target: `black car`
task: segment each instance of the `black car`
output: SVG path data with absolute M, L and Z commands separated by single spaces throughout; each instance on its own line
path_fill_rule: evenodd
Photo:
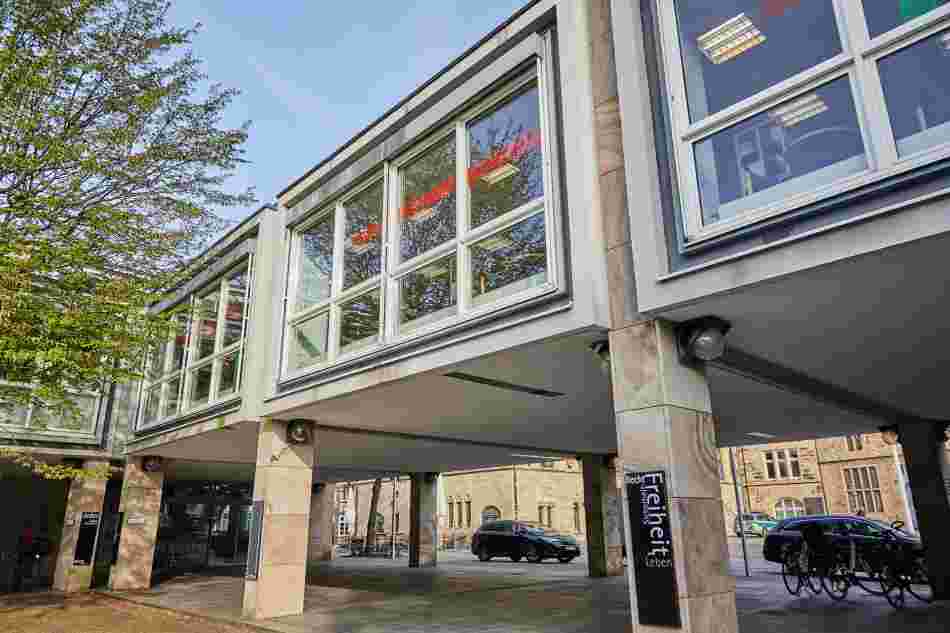
M 530 562 L 540 562 L 546 558 L 553 558 L 563 563 L 569 563 L 581 553 L 576 540 L 572 537 L 545 531 L 541 528 L 517 521 L 501 520 L 486 523 L 476 530 L 472 538 L 471 551 L 483 562 L 497 556 L 509 557 L 512 561 L 519 562 L 523 557 Z
M 766 536 L 763 546 L 763 555 L 766 560 L 777 563 L 782 563 L 783 550 L 785 546 L 798 547 L 802 540 L 802 530 L 805 525 L 818 523 L 821 527 L 823 532 L 831 538 L 832 542 L 843 548 L 850 548 L 850 542 L 854 540 L 856 548 L 869 547 L 877 544 L 886 538 L 892 538 L 905 545 L 908 549 L 922 551 L 921 541 L 901 529 L 901 522 L 889 525 L 862 517 L 846 515 L 814 515 L 781 520 Z

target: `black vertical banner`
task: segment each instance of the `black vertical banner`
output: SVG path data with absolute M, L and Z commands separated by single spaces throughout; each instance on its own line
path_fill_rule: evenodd
M 674 559 L 673 542 L 670 525 L 666 472 L 661 471 L 626 473 L 626 480 L 631 537 L 639 622 L 643 625 L 681 627 Z
M 80 519 L 77 540 L 74 555 L 73 565 L 80 566 L 87 566 L 92 563 L 94 554 L 100 519 L 100 512 L 82 512 Z
M 251 518 L 249 540 L 246 565 L 246 578 L 254 581 L 258 578 L 261 553 L 262 531 L 262 527 L 264 504 L 263 500 L 257 500 L 252 503 L 251 510 Z

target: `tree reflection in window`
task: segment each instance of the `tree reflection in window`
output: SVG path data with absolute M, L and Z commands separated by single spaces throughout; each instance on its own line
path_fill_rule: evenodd
M 471 226 L 476 227 L 543 195 L 542 147 L 540 128 L 540 118 L 537 87 L 531 87 L 469 126 L 469 160 L 468 179 L 471 190 L 470 209 Z
M 400 324 L 410 324 L 402 329 L 417 328 L 456 312 L 456 263 L 454 255 L 439 260 L 403 277 L 400 282 Z
M 456 233 L 456 214 L 455 141 L 453 136 L 430 148 L 401 171 L 402 193 L 400 213 L 400 256 L 402 261 L 408 260 L 454 238 Z
M 299 276 L 296 309 L 301 310 L 327 299 L 330 295 L 333 266 L 334 216 L 330 213 L 322 218 L 317 224 L 302 232 L 300 241 L 301 251 L 299 265 Z
M 381 264 L 382 216 L 383 200 L 383 187 L 381 181 L 344 203 L 346 236 L 344 240 L 343 289 L 348 288 L 380 274 Z
M 378 341 L 380 322 L 380 291 L 377 289 L 341 305 L 341 312 L 342 320 L 340 346 L 342 352 L 352 351 L 361 347 L 372 344 Z
M 471 249 L 472 261 L 472 287 L 473 305 L 478 305 L 499 299 L 499 295 L 508 296 L 524 290 L 542 285 L 547 281 L 547 266 L 544 214 L 538 214 L 510 227 L 475 244 Z

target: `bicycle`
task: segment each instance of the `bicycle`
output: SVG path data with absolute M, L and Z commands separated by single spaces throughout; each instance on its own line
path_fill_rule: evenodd
M 892 533 L 888 533 L 890 537 L 883 547 L 885 554 L 881 576 L 881 584 L 883 593 L 891 606 L 896 609 L 904 609 L 906 592 L 919 601 L 929 603 L 933 601 L 933 592 L 923 552 L 915 551 L 900 543 L 894 538 Z
M 807 543 L 803 543 L 801 547 L 793 549 L 786 546 L 782 562 L 782 572 L 783 582 L 790 595 L 799 596 L 803 588 L 807 588 L 813 595 L 821 594 L 822 588 L 819 577 L 815 575 L 815 571 L 810 562 L 810 557 Z

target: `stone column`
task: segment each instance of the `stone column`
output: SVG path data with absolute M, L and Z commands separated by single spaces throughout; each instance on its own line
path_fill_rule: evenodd
M 336 511 L 335 504 L 336 484 L 314 484 L 311 499 L 308 557 L 308 562 L 318 562 L 334 560 L 334 551 L 333 536 L 336 529 Z
M 115 591 L 142 590 L 150 587 L 161 505 L 164 474 L 161 470 L 148 472 L 143 468 L 143 457 L 133 457 L 126 463 L 119 509 L 122 516 L 117 557 L 110 574 L 109 588 Z
M 68 493 L 65 519 L 54 572 L 53 588 L 58 591 L 69 593 L 90 590 L 94 566 L 94 560 L 87 565 L 74 565 L 74 556 L 83 512 L 100 512 L 100 526 L 107 483 L 107 479 L 88 479 L 71 482 Z M 83 465 L 84 469 L 100 468 L 109 464 L 98 461 L 87 461 Z
M 944 424 L 927 421 L 913 421 L 899 425 L 899 435 L 907 467 L 908 479 L 917 513 L 919 533 L 926 550 L 927 563 L 934 589 L 934 598 L 940 600 L 950 600 L 950 568 L 946 565 L 950 557 L 950 541 L 945 537 L 950 531 L 950 507 L 942 471 L 944 447 Z
M 617 482 L 617 472 L 615 458 L 598 455 L 583 455 L 581 458 L 583 479 L 588 567 L 590 577 L 618 576 L 623 574 L 623 543 L 620 508 L 620 493 Z
M 301 444 L 292 444 L 287 441 L 287 422 L 267 420 L 260 424 L 253 498 L 256 508 L 262 501 L 260 555 L 256 579 L 247 579 L 244 584 L 243 611 L 245 617 L 257 619 L 273 618 L 302 613 L 304 602 L 315 447 L 318 438 L 311 432 L 309 442 Z
M 710 397 L 704 374 L 701 370 L 685 366 L 678 359 L 672 324 L 646 320 L 610 332 L 612 380 L 618 438 L 619 460 L 625 470 L 641 471 L 660 470 L 666 473 L 678 605 L 683 631 L 690 633 L 732 633 L 738 630 L 735 597 L 735 583 L 728 570 L 728 552 L 722 508 L 714 423 L 711 414 Z M 636 527 L 626 524 L 625 529 L 627 551 L 630 557 L 628 575 L 632 607 L 633 630 L 637 633 L 661 629 L 639 624 L 635 571 L 631 536 Z
M 410 486 L 409 567 L 435 567 L 437 563 L 438 533 L 438 473 L 412 473 Z

